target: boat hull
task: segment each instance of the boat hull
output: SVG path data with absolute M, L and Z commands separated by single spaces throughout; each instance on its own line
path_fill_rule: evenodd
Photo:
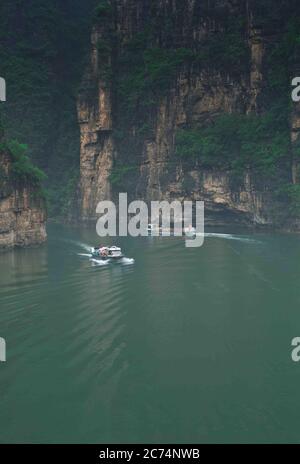
M 113 256 L 101 256 L 100 254 L 96 253 L 92 253 L 92 257 L 97 259 L 105 261 L 108 260 L 114 260 L 114 261 L 122 259 L 124 256 L 125 255 Z

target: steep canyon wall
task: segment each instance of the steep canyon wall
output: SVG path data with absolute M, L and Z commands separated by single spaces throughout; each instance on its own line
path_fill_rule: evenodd
M 207 222 L 213 224 L 241 224 L 296 228 L 298 223 L 285 206 L 285 198 L 274 196 L 274 185 L 269 175 L 258 175 L 251 165 L 245 164 L 237 175 L 228 164 L 206 164 L 200 157 L 182 158 L 176 147 L 176 135 L 179 130 L 208 128 L 221 114 L 260 115 L 269 109 L 274 97 L 269 88 L 270 59 L 286 33 L 288 18 L 292 16 L 296 2 L 278 2 L 277 8 L 266 19 L 258 1 L 210 0 L 160 0 L 152 1 L 116 0 L 99 4 L 99 16 L 93 27 L 89 60 L 78 97 L 78 118 L 81 132 L 80 181 L 77 200 L 80 220 L 96 219 L 96 204 L 101 200 L 116 198 L 119 191 L 127 191 L 130 198 L 149 200 L 166 199 L 200 199 L 205 201 Z M 287 185 L 298 182 L 298 162 L 293 160 L 292 145 L 286 152 L 284 165 L 279 172 Z M 286 119 L 290 129 L 290 139 L 294 143 L 298 140 L 299 110 L 295 104 Z M 295 60 L 286 71 L 292 76 L 296 69 Z M 288 81 L 285 91 L 289 92 Z

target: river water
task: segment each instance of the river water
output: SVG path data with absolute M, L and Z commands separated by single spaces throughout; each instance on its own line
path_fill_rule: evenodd
M 252 234 L 248 232 L 208 231 L 202 248 L 185 248 L 182 238 L 153 237 L 117 239 L 128 259 L 119 264 L 99 265 L 88 258 L 88 247 L 100 242 L 93 228 L 72 228 L 53 224 L 48 228 L 49 240 L 45 246 L 7 252 L 0 255 L 0 336 L 6 339 L 8 361 L 0 363 L 0 442 L 18 442 L 161 443 L 300 442 L 300 398 L 300 365 L 291 360 L 291 339 L 300 335 L 300 237 L 295 235 Z M 110 238 L 103 242 L 113 244 Z

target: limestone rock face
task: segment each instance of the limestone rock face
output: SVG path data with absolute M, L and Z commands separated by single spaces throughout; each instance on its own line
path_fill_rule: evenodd
M 265 80 L 264 76 L 265 58 L 270 43 L 275 39 L 276 31 L 263 30 L 258 22 L 252 9 L 253 1 L 216 0 L 216 2 L 192 0 L 155 1 L 112 0 L 114 47 L 108 55 L 103 58 L 98 45 L 107 36 L 107 23 L 95 26 L 92 32 L 89 60 L 78 99 L 78 117 L 81 130 L 81 177 L 79 191 L 79 215 L 82 220 L 96 219 L 96 206 L 99 201 L 116 198 L 119 191 L 127 191 L 131 199 L 143 199 L 147 201 L 163 199 L 197 199 L 205 201 L 208 221 L 212 224 L 223 224 L 230 223 L 254 225 L 276 225 L 279 215 L 273 211 L 277 208 L 270 186 L 258 185 L 247 170 L 237 188 L 231 172 L 204 168 L 196 162 L 184 164 L 174 156 L 174 143 L 176 131 L 185 126 L 200 127 L 209 123 L 219 114 L 260 112 L 262 108 L 261 95 Z M 240 16 L 243 20 L 244 34 L 248 52 L 248 61 L 240 70 L 232 69 L 222 70 L 209 66 L 194 67 L 184 66 L 177 73 L 165 94 L 158 99 L 151 120 L 151 134 L 143 138 L 134 153 L 125 155 L 125 146 L 138 135 L 139 128 L 135 122 L 128 126 L 121 142 L 115 137 L 122 115 L 113 76 L 120 72 L 115 63 L 124 46 L 137 34 L 142 35 L 154 14 L 157 25 L 154 34 L 154 46 L 164 47 L 168 40 L 169 25 L 172 18 L 173 46 L 184 47 L 201 52 L 203 40 L 222 29 L 222 15 L 224 10 L 231 17 Z M 110 181 L 114 165 L 128 162 L 128 155 L 134 168 L 124 185 L 118 186 Z M 293 130 L 297 130 L 298 120 L 296 113 L 293 119 Z M 103 77 L 108 67 L 112 77 Z
M 81 137 L 80 142 L 81 146 L 80 169 L 80 190 L 79 207 L 82 219 L 89 219 L 95 215 L 96 205 L 100 200 L 111 198 L 111 188 L 109 180 L 109 175 L 113 164 L 114 148 L 114 142 L 111 134 L 112 128 L 112 117 L 111 88 L 101 76 L 101 64 L 98 57 L 97 44 L 101 39 L 103 34 L 100 28 L 95 27 L 92 32 L 91 39 L 91 47 L 89 64 L 85 73 L 78 99 L 78 119 L 80 126 Z
M 26 182 L 16 182 L 12 180 L 11 171 L 11 159 L 6 153 L 0 153 L 0 247 L 0 251 L 6 249 L 18 246 L 36 245 L 44 242 L 47 238 L 46 229 L 46 213 L 44 201 L 40 198 L 36 198 L 36 188 Z

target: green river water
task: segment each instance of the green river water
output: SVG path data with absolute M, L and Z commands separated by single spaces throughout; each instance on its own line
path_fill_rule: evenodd
M 0 442 L 67 443 L 229 443 L 244 442 L 249 443 L 300 442 L 300 364 L 291 360 L 291 339 L 300 335 L 300 237 L 295 235 L 253 234 L 249 232 L 209 231 L 201 248 L 185 248 L 183 239 L 168 237 L 123 238 L 116 241 L 129 259 L 119 264 L 99 265 L 88 258 L 88 247 L 100 241 L 93 228 L 73 228 L 54 225 L 48 227 L 49 242 L 38 248 L 21 249 L 0 254 L 0 336 L 6 339 L 8 361 L 0 363 Z M 110 238 L 103 243 L 114 243 Z

